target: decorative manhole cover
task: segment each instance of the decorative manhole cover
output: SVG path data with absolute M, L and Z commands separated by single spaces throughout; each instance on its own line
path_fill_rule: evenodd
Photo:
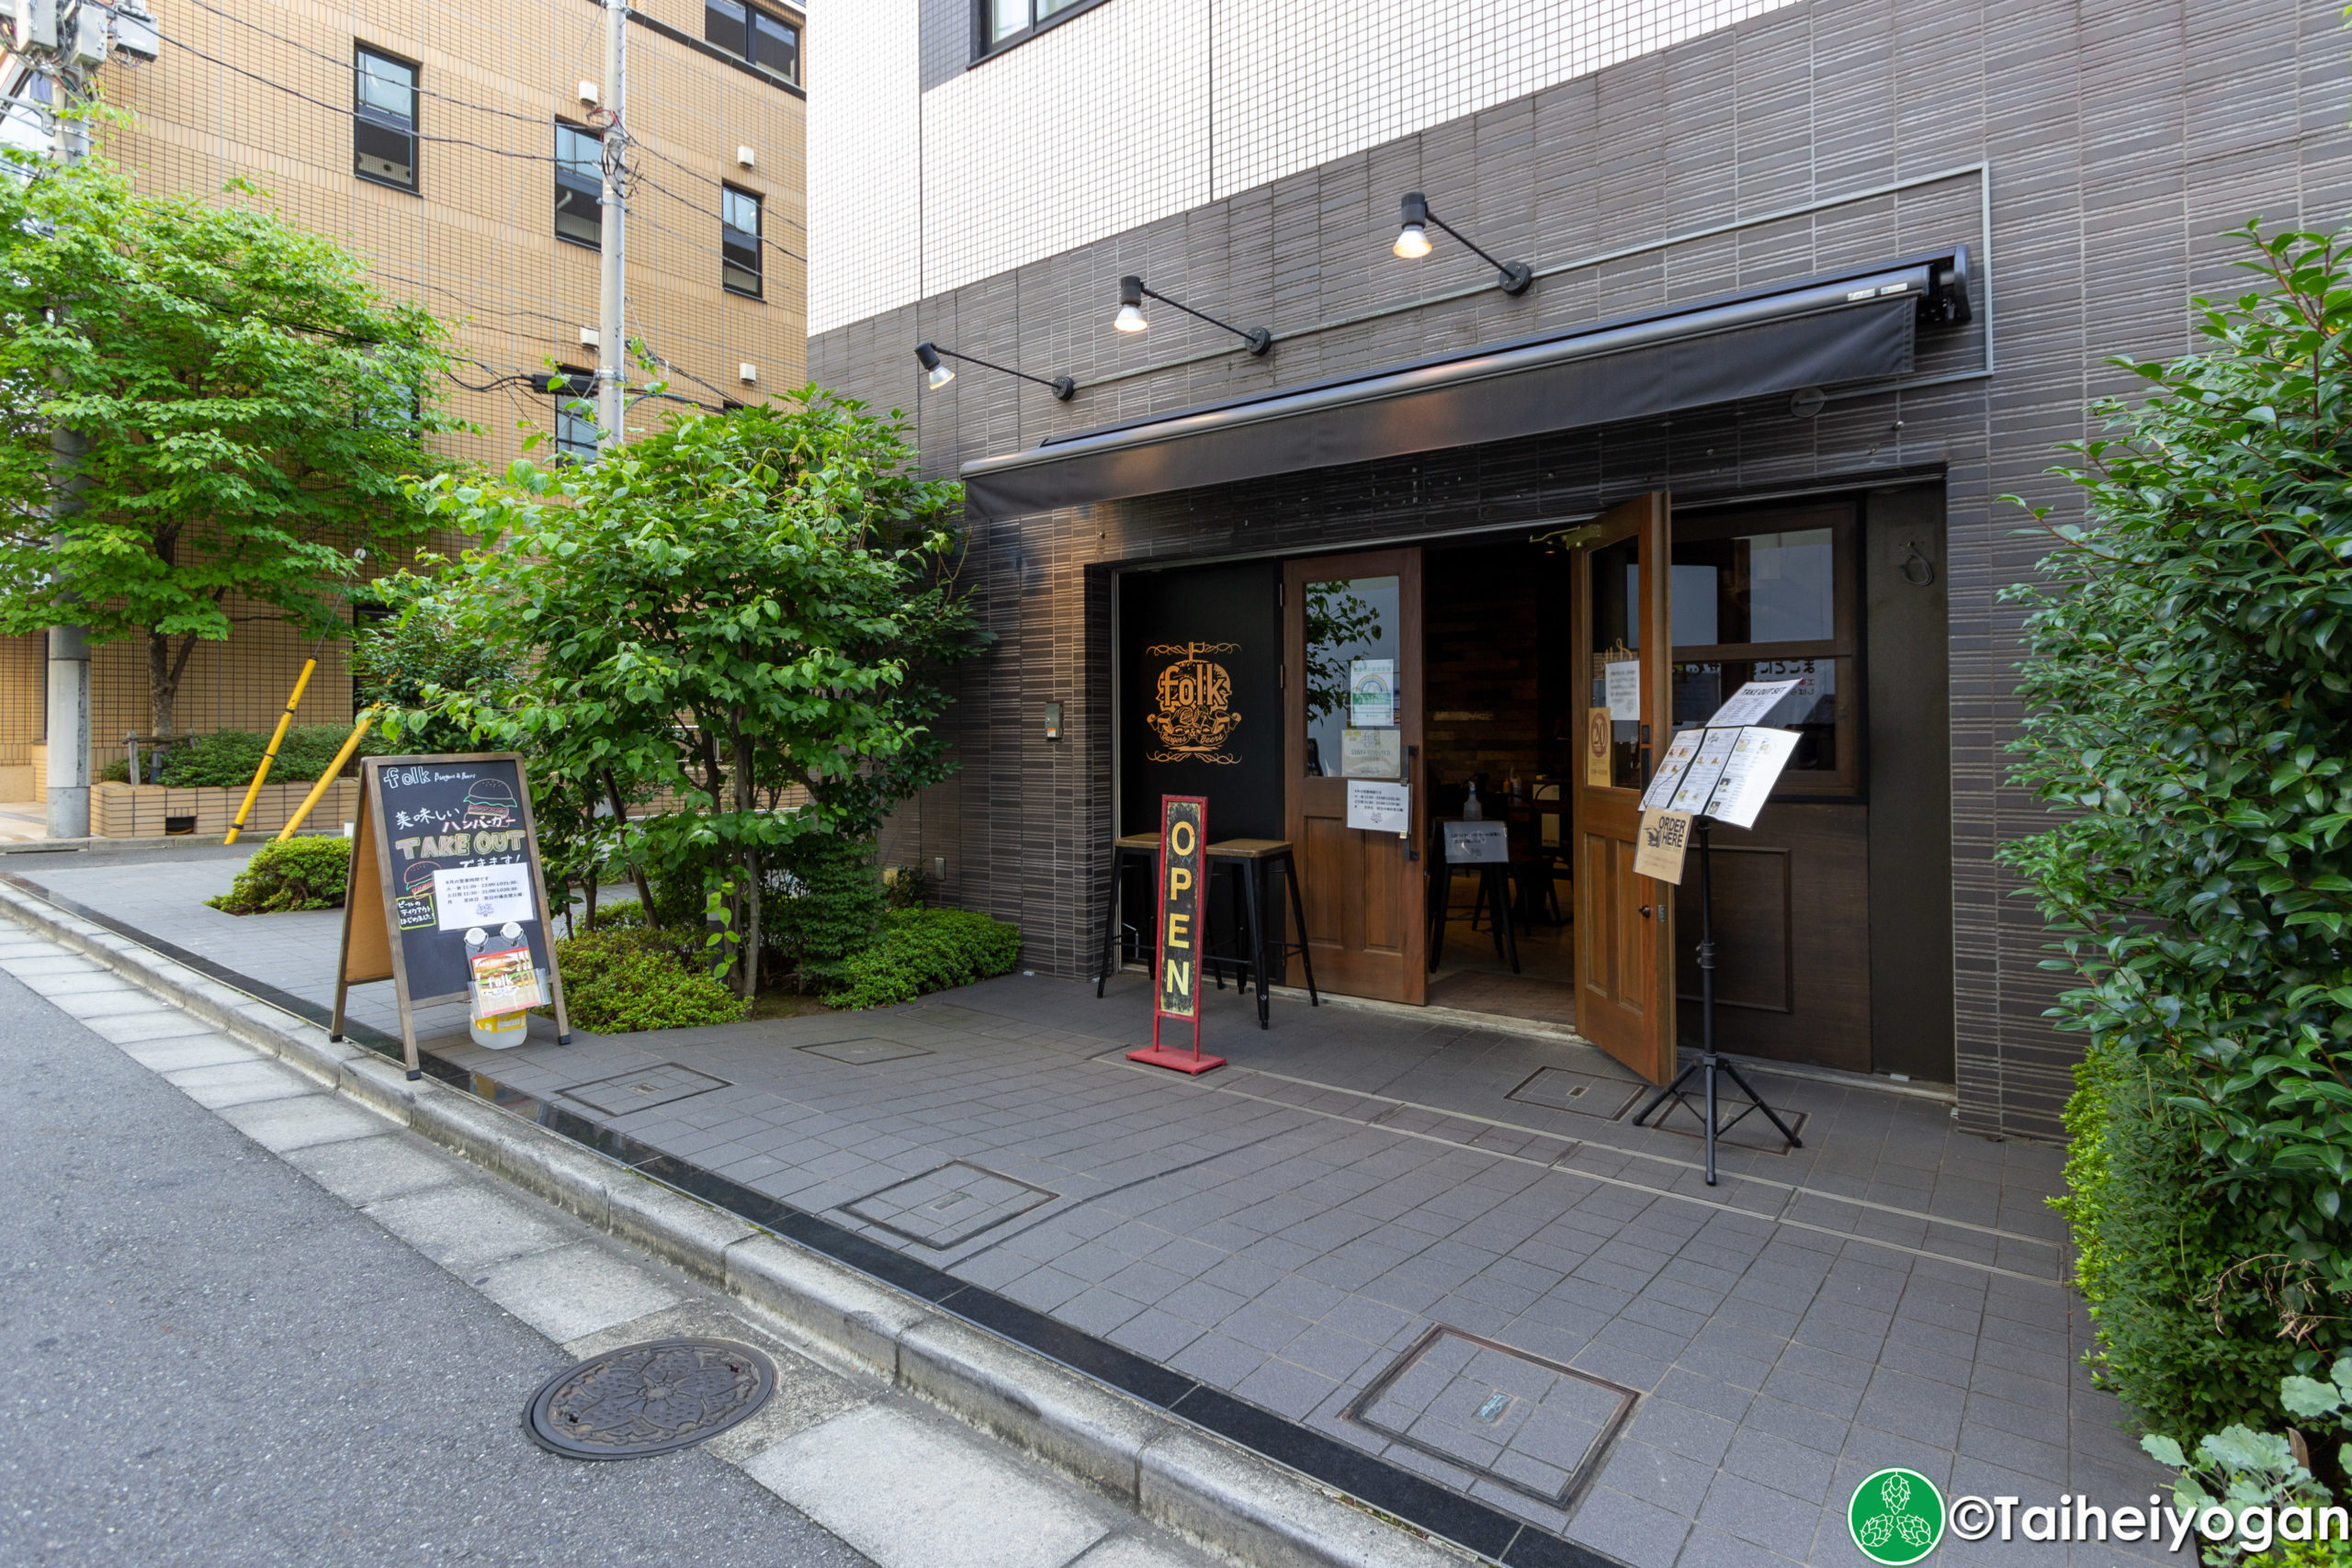
M 697 1444 L 754 1414 L 773 1393 L 775 1368 L 764 1355 L 751 1348 L 719 1339 L 671 1339 L 627 1347 L 582 1361 L 558 1373 L 540 1386 L 526 1409 L 525 1426 L 535 1443 L 560 1456 L 586 1460 L 619 1460 L 650 1456 Z

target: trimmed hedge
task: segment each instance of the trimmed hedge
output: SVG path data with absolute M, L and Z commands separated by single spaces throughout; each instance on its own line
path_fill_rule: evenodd
M 351 842 L 342 837 L 300 837 L 283 841 L 271 841 L 257 852 L 239 873 L 230 891 L 207 901 L 209 906 L 234 915 L 342 908 L 349 878 Z
M 571 1023 L 595 1033 L 617 1033 L 739 1022 L 746 1010 L 741 998 L 693 961 L 681 936 L 637 924 L 610 929 L 601 925 L 556 942 L 556 956 Z
M 249 785 L 267 747 L 269 734 L 224 729 L 190 738 L 165 750 L 161 765 L 150 764 L 142 750 L 142 780 L 171 787 L 244 787 Z M 349 735 L 350 725 L 292 726 L 267 776 L 270 783 L 311 783 L 321 778 Z M 345 776 L 356 775 L 358 757 L 380 753 L 383 748 L 371 729 L 344 770 Z M 106 764 L 99 774 L 102 781 L 129 782 L 127 756 Z
M 830 1007 L 858 1009 L 899 1004 L 932 991 L 950 988 L 1009 972 L 1018 961 L 1022 942 L 1018 928 L 976 912 L 948 908 L 893 909 L 884 917 L 881 939 L 837 965 L 838 979 L 821 997 Z

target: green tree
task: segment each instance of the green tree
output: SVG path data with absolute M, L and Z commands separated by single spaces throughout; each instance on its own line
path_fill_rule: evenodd
M 144 640 L 153 732 L 175 733 L 174 699 L 196 643 L 227 638 L 237 620 L 277 620 L 322 634 L 341 624 L 339 584 L 355 573 L 356 548 L 418 532 L 422 513 L 405 499 L 401 479 L 431 468 L 424 443 L 454 424 L 435 411 L 446 358 L 443 331 L 424 310 L 379 297 L 353 254 L 254 205 L 255 188 L 232 181 L 221 201 L 141 195 L 101 156 L 62 166 L 0 149 L 0 634 L 80 623 L 96 641 Z M 51 455 L 52 430 L 73 431 L 87 449 L 63 467 Z
M 2298 232 L 2266 240 L 2251 226 L 2241 234 L 2262 286 L 2219 307 L 2199 301 L 2203 352 L 2166 364 L 2131 365 L 2154 394 L 2141 406 L 2100 405 L 2112 434 L 2070 446 L 2088 521 L 2057 526 L 2044 581 L 2014 592 L 2030 610 L 2021 694 L 2030 705 L 2018 774 L 2061 818 L 2007 854 L 2029 880 L 2077 985 L 2056 1010 L 2061 1024 L 2089 1032 L 2093 1051 L 2069 1124 L 2077 1138 L 2075 1219 L 2089 1260 L 2109 1374 L 2161 1429 L 2189 1436 L 2236 1397 L 2265 1398 L 2263 1382 L 2191 1389 L 2194 1368 L 2224 1368 L 2266 1347 L 2306 1373 L 2352 1337 L 2352 1222 L 2342 1195 L 2352 1163 L 2352 386 L 2345 333 L 2352 325 L 2352 256 L 2344 239 Z M 2166 1235 L 2168 1258 L 2115 1266 Z M 2148 1347 L 2144 1331 L 2169 1318 L 2168 1344 Z M 2209 1241 L 2225 1237 L 2236 1257 L 2206 1260 Z
M 944 741 L 931 726 L 949 699 L 934 671 L 978 645 L 971 619 L 953 584 L 961 487 L 913 478 L 902 427 L 812 386 L 795 395 L 797 406 L 673 417 L 662 429 L 587 466 L 548 469 L 519 458 L 498 484 L 470 486 L 445 474 L 416 487 L 436 521 L 485 540 L 445 578 L 440 599 L 465 635 L 508 642 L 520 677 L 483 694 L 442 694 L 441 709 L 482 739 L 525 751 L 553 778 L 605 781 L 612 794 L 665 807 L 631 824 L 628 852 L 665 877 L 697 871 L 707 893 L 723 893 L 742 956 L 762 951 L 762 889 L 787 847 L 811 833 L 868 839 L 893 807 L 947 773 Z M 738 962 L 738 987 L 747 998 L 758 987 L 757 962 Z M 808 804 L 784 807 L 796 785 Z

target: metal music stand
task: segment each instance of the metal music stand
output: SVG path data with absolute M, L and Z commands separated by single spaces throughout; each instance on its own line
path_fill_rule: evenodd
M 1696 953 L 1702 987 L 1702 1052 L 1634 1118 L 1634 1124 L 1642 1125 L 1670 1099 L 1697 1114 L 1684 1092 L 1684 1085 L 1697 1074 L 1702 1078 L 1704 1106 L 1705 1179 L 1710 1187 L 1717 1184 L 1716 1145 L 1718 1137 L 1753 1111 L 1761 1111 L 1792 1148 L 1802 1148 L 1801 1141 L 1730 1063 L 1715 1052 L 1714 943 L 1713 939 L 1710 834 L 1714 819 L 1701 815 L 1694 819 L 1699 849 L 1701 934 Z M 1718 1122 L 1717 1073 L 1726 1075 L 1749 1102 L 1727 1122 Z

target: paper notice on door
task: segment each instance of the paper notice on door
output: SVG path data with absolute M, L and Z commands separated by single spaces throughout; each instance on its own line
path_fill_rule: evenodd
M 432 879 L 440 931 L 462 931 L 474 925 L 492 926 L 510 921 L 528 921 L 537 919 L 530 885 L 531 867 L 526 863 L 518 863 L 436 869 Z
M 1606 702 L 1611 717 L 1616 721 L 1639 721 L 1642 716 L 1640 665 L 1638 660 L 1608 662 L 1605 666 Z
M 1612 723 L 1607 707 L 1592 707 L 1588 710 L 1584 783 L 1589 786 L 1606 787 L 1613 783 L 1613 744 Z
M 1769 682 L 1750 682 L 1744 684 L 1707 721 L 1708 729 L 1724 729 L 1759 724 L 1802 682 L 1801 678 Z
M 1680 883 L 1692 820 L 1689 814 L 1675 811 L 1644 810 L 1640 825 L 1637 849 L 1633 869 L 1636 874 L 1676 885 Z
M 1398 778 L 1402 771 L 1401 730 L 1394 728 L 1342 728 L 1340 761 L 1340 775 L 1348 778 Z
M 1715 788 L 1709 813 L 1718 820 L 1742 828 L 1752 827 L 1800 738 L 1796 731 L 1752 727 L 1740 730 Z
M 1350 723 L 1358 728 L 1387 727 L 1396 724 L 1395 660 L 1388 659 L 1360 659 L 1350 661 Z
M 1409 795 L 1407 784 L 1351 779 L 1346 784 L 1347 825 L 1350 829 L 1403 834 L 1409 830 Z
M 1669 804 L 1668 808 L 1695 816 L 1708 814 L 1709 803 L 1740 731 L 1711 728 L 1702 732 L 1702 739 Z
M 526 946 L 473 955 L 469 960 L 475 991 L 471 1016 L 481 1021 L 546 1004 L 548 999 L 538 980 Z
M 1667 809 L 1671 803 L 1675 793 L 1705 733 L 1703 728 L 1694 727 L 1679 731 L 1670 739 L 1660 758 L 1651 782 L 1641 801 L 1644 811 Z

